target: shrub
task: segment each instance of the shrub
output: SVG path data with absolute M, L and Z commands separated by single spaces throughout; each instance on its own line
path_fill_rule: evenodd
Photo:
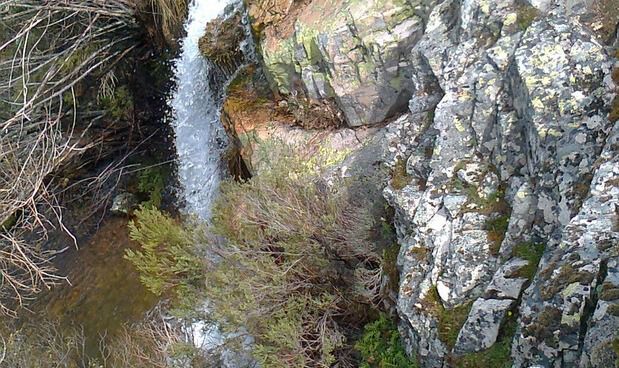
M 255 339 L 254 355 L 262 367 L 327 367 L 338 361 L 342 366 L 352 350 L 350 339 L 352 332 L 363 324 L 372 303 L 378 304 L 385 285 L 379 253 L 371 240 L 373 221 L 365 203 L 353 203 L 349 198 L 345 182 L 334 179 L 331 186 L 319 178 L 329 167 L 333 159 L 330 154 L 316 154 L 310 160 L 287 153 L 263 165 L 258 175 L 243 183 L 229 182 L 222 184 L 222 192 L 214 208 L 213 229 L 216 234 L 225 238 L 227 242 L 215 246 L 212 250 L 222 258 L 207 271 L 207 291 L 217 320 L 221 322 L 225 330 L 236 331 L 244 327 Z
M 203 264 L 195 248 L 195 234 L 178 224 L 175 220 L 152 207 L 143 207 L 135 212 L 136 219 L 129 223 L 130 237 L 141 245 L 141 250 L 126 249 L 125 257 L 140 271 L 140 280 L 153 294 L 160 295 L 174 291 L 181 302 L 193 298 L 203 279 Z
M 366 325 L 361 339 L 356 343 L 355 348 L 361 353 L 362 357 L 361 368 L 412 368 L 417 367 L 417 364 L 407 356 L 401 342 L 399 333 L 395 324 L 388 316 L 382 313 L 379 319 Z

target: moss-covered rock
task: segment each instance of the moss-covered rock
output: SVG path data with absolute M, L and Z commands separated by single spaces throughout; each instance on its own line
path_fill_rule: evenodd
M 301 93 L 314 100 L 334 98 L 350 126 L 356 126 L 377 123 L 404 109 L 413 93 L 411 77 L 413 65 L 409 56 L 412 48 L 421 35 L 425 18 L 425 6 L 420 2 L 411 3 L 400 0 L 373 0 L 368 2 L 352 0 L 314 0 L 303 3 L 298 9 L 269 22 L 264 19 L 266 13 L 254 12 L 253 24 L 262 24 L 260 38 L 260 48 L 267 76 L 274 91 L 284 95 Z
M 199 48 L 202 54 L 209 60 L 225 70 L 234 70 L 234 67 L 239 64 L 239 61 L 243 59 L 243 53 L 241 47 L 241 43 L 245 38 L 245 31 L 242 22 L 242 13 L 238 11 L 227 17 L 219 17 L 207 23 L 205 33 L 199 40 Z

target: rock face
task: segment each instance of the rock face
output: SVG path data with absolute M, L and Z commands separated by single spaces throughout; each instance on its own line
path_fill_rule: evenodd
M 455 367 L 471 354 L 480 354 L 499 345 L 510 347 L 514 367 L 611 367 L 619 357 L 619 130 L 618 67 L 612 47 L 617 47 L 617 8 L 611 1 L 569 0 L 520 1 L 456 0 L 370 0 L 306 0 L 261 23 L 260 51 L 264 72 L 277 97 L 303 95 L 314 100 L 334 101 L 350 127 L 376 123 L 398 115 L 379 132 L 393 176 L 382 194 L 395 210 L 395 225 L 401 249 L 399 256 L 400 283 L 397 307 L 407 348 L 424 368 Z M 252 129 L 259 136 L 283 136 L 305 142 L 313 134 L 281 125 Z M 324 134 L 328 146 L 338 149 L 338 134 L 352 142 L 357 130 L 349 129 Z
M 619 250 L 619 208 L 614 193 L 619 190 L 616 135 L 609 109 L 618 83 L 611 78 L 612 56 L 582 19 L 589 17 L 587 4 L 551 2 L 526 7 L 515 1 L 476 1 L 444 1 L 432 6 L 422 34 L 412 49 L 412 96 L 408 114 L 388 126 L 387 142 L 393 167 L 406 165 L 405 186 L 397 176 L 383 193 L 396 211 L 396 224 L 401 247 L 399 263 L 401 274 L 398 308 L 410 353 L 416 355 L 423 367 L 457 366 L 466 354 L 490 349 L 498 340 L 511 345 L 514 367 L 610 367 L 618 357 L 611 347 L 617 338 L 617 257 Z M 465 315 L 445 326 L 445 318 L 430 305 L 438 303 L 443 310 Z M 516 335 L 504 336 L 507 316 L 517 316 Z M 459 331 L 456 341 L 440 332 L 447 329 Z
M 260 47 L 266 73 L 274 90 L 283 95 L 305 94 L 312 99 L 334 99 L 351 127 L 377 123 L 405 109 L 412 92 L 412 74 L 414 66 L 409 54 L 412 48 L 422 35 L 429 8 L 427 1 L 387 0 L 358 1 L 354 0 L 307 1 L 282 21 L 283 25 L 266 27 L 261 36 Z M 255 6 L 252 14 L 257 17 L 261 10 Z

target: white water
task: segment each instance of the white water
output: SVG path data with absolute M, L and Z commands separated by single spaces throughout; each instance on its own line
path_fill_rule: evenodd
M 187 213 L 196 215 L 207 222 L 210 217 L 211 206 L 223 174 L 221 168 L 221 156 L 226 144 L 226 136 L 220 121 L 220 102 L 221 91 L 213 91 L 209 82 L 218 72 L 201 56 L 198 46 L 199 39 L 204 34 L 206 25 L 210 21 L 222 15 L 226 6 L 239 0 L 194 0 L 190 7 L 186 27 L 186 36 L 182 43 L 181 54 L 175 63 L 175 73 L 177 88 L 170 103 L 174 114 L 173 126 L 175 130 L 178 159 L 178 176 Z M 185 330 L 187 340 L 204 351 L 216 349 L 222 345 L 224 338 L 217 325 L 210 322 L 197 320 L 190 323 Z M 246 60 L 253 60 L 253 45 L 250 37 L 240 45 Z M 237 362 L 240 356 L 224 351 L 220 357 L 225 361 Z M 208 303 L 204 304 L 203 313 L 208 314 Z M 237 363 L 227 363 L 226 367 L 236 367 Z M 249 30 L 246 24 L 246 34 L 249 36 Z M 218 75 L 220 81 L 222 76 Z
M 175 71 L 177 86 L 171 102 L 174 114 L 174 126 L 178 159 L 178 175 L 181 186 L 181 192 L 185 201 L 185 208 L 188 213 L 194 214 L 205 220 L 209 218 L 211 205 L 222 176 L 220 158 L 226 138 L 220 120 L 220 115 L 215 91 L 211 91 L 208 83 L 211 67 L 201 55 L 198 46 L 199 38 L 204 34 L 206 23 L 222 14 L 230 0 L 196 0 L 190 5 L 186 29 L 186 36 L 182 43 L 181 56 L 176 60 Z

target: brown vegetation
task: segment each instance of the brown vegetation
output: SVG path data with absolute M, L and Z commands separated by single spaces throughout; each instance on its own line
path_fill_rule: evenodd
M 0 132 L 0 268 L 0 313 L 10 313 L 24 302 L 24 298 L 63 280 L 54 273 L 49 260 L 57 251 L 43 248 L 49 228 L 64 231 L 72 237 L 62 212 L 67 197 L 82 198 L 87 194 L 94 197 L 93 208 L 84 208 L 80 216 L 89 217 L 102 204 L 123 171 L 122 159 L 117 160 L 90 177 L 80 176 L 79 171 L 95 162 L 125 154 L 135 117 L 131 94 L 121 85 L 127 77 L 121 70 L 133 69 L 129 60 L 139 54 L 143 33 L 137 21 L 142 2 L 135 0 L 75 0 L 27 1 L 0 1 Z

